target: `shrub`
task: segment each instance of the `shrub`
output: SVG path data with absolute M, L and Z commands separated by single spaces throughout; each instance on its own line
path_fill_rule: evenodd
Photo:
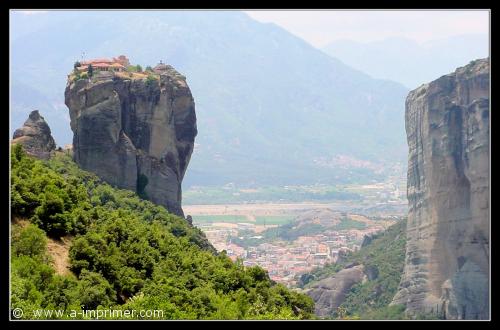
M 45 253 L 47 241 L 44 231 L 38 228 L 37 226 L 30 224 L 23 230 L 19 232 L 13 232 L 12 239 L 12 253 L 17 256 L 42 257 Z
M 77 291 L 79 295 L 81 304 L 82 304 L 84 309 L 96 310 L 98 306 L 109 307 L 116 301 L 116 293 L 106 279 L 98 273 L 83 270 L 80 276 Z
M 49 191 L 42 195 L 42 201 L 40 206 L 35 209 L 35 214 L 32 218 L 32 222 L 38 225 L 46 231 L 49 236 L 59 237 L 71 231 L 71 220 L 68 216 L 68 214 L 64 212 L 64 202 L 60 195 Z
M 74 277 L 70 276 L 60 276 L 56 275 L 47 287 L 47 288 L 43 295 L 43 304 L 45 308 L 56 309 L 60 309 L 67 310 L 70 306 L 79 304 L 79 299 L 77 290 L 78 282 Z

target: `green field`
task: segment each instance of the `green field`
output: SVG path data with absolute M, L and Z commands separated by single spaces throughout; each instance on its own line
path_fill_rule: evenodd
M 246 216 L 242 215 L 194 215 L 192 220 L 196 223 L 212 223 L 216 222 L 231 223 L 253 223 L 259 225 L 281 225 L 289 222 L 293 220 L 294 216 L 289 215 L 269 216 L 255 216 L 256 221 L 254 222 L 249 220 Z
M 249 222 L 249 221 L 246 216 L 240 215 L 194 215 L 193 218 L 193 222 L 198 223 L 208 223 L 219 222 L 230 223 Z

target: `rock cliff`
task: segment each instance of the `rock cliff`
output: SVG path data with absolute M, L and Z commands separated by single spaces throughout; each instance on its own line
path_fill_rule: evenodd
M 65 92 L 65 102 L 69 109 L 73 135 L 73 149 L 75 161 L 84 169 L 94 172 L 109 183 L 120 188 L 135 190 L 143 197 L 167 208 L 170 212 L 183 216 L 181 205 L 181 183 L 191 156 L 197 131 L 196 124 L 195 104 L 185 78 L 168 65 L 162 72 L 146 79 L 128 78 L 127 73 L 117 74 L 99 75 L 90 81 L 88 79 L 68 80 Z
M 321 280 L 314 284 L 308 289 L 303 291 L 315 301 L 315 314 L 320 317 L 330 317 L 344 301 L 351 288 L 366 279 L 363 265 L 354 265 L 353 267 L 345 268 L 332 276 Z
M 392 302 L 405 305 L 408 314 L 431 313 L 441 318 L 452 319 L 489 319 L 489 239 L 490 235 L 489 164 L 489 59 L 480 59 L 458 69 L 454 73 L 446 75 L 409 93 L 406 102 L 406 126 L 409 154 L 407 190 L 409 206 L 405 268 L 398 292 Z
M 51 131 L 48 125 L 40 114 L 38 110 L 35 110 L 30 113 L 29 117 L 25 122 L 23 126 L 15 131 L 13 135 L 13 139 L 12 143 L 17 144 L 17 143 L 21 144 L 26 152 L 27 153 L 38 158 L 47 159 L 50 157 L 50 153 L 57 147 L 51 133 Z

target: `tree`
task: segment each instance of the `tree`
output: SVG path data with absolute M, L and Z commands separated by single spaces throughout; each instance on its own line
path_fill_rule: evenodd
M 90 63 L 88 66 L 88 71 L 87 69 L 88 75 L 90 78 L 92 77 L 94 72 L 93 67 Z
M 23 148 L 21 144 L 15 144 L 12 149 L 12 154 L 13 152 L 14 158 L 15 160 L 20 161 L 25 157 L 26 153 L 25 153 Z
M 81 64 L 79 61 L 78 62 L 77 60 L 74 64 L 74 68 L 75 70 L 82 65 Z
M 38 228 L 37 226 L 30 224 L 23 230 L 18 234 L 12 236 L 13 253 L 18 256 L 25 255 L 31 257 L 36 257 L 43 256 L 45 253 L 47 241 L 44 231 Z
M 152 72 L 153 70 L 151 66 L 147 66 L 145 70 L 146 71 Z
M 98 273 L 83 270 L 79 277 L 78 290 L 81 303 L 85 309 L 96 309 L 98 306 L 107 307 L 111 306 L 116 300 L 116 292 L 105 278 Z
M 142 67 L 138 64 L 136 67 L 137 72 L 142 72 Z
M 50 236 L 59 237 L 68 233 L 71 229 L 71 220 L 67 213 L 64 213 L 64 201 L 62 198 L 61 194 L 51 191 L 47 191 L 42 197 L 41 205 L 35 209 L 35 214 L 31 219 L 32 222 L 38 225 L 47 232 Z

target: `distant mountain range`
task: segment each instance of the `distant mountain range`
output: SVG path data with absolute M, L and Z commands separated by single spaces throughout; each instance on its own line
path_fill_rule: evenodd
M 460 67 L 475 59 L 488 57 L 489 51 L 489 40 L 487 35 L 477 34 L 455 36 L 447 38 L 434 40 L 420 44 L 413 40 L 402 38 L 390 38 L 374 42 L 362 43 L 350 40 L 340 40 L 332 42 L 323 48 L 326 53 L 336 57 L 346 64 L 377 78 L 394 80 L 403 84 L 409 88 L 414 89 L 422 84 L 427 83 Z
M 244 185 L 261 184 L 295 184 L 366 181 L 383 177 L 388 174 L 372 170 L 382 165 L 385 169 L 398 162 L 405 163 L 407 152 L 404 124 L 404 101 L 409 89 L 393 81 L 374 79 L 313 47 L 301 39 L 273 24 L 257 22 L 242 12 L 233 11 L 217 12 L 175 11 L 65 12 L 60 11 L 34 15 L 11 13 L 11 133 L 22 124 L 31 110 L 38 109 L 48 122 L 58 145 L 71 144 L 72 137 L 67 109 L 63 102 L 67 75 L 85 50 L 85 58 L 127 55 L 133 64 L 154 65 L 163 60 L 185 75 L 195 100 L 199 131 L 194 152 L 184 182 L 184 186 L 233 183 Z M 367 167 L 322 166 L 325 159 L 336 159 L 340 156 L 359 164 L 369 162 Z M 412 59 L 405 60 L 409 67 Z

